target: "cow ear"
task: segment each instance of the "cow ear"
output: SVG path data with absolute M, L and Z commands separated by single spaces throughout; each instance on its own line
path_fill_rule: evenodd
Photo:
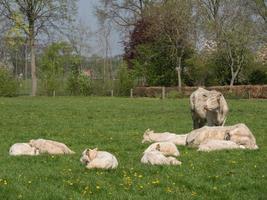
M 145 135 L 149 135 L 150 129 L 148 129 L 145 131 Z
M 156 150 L 160 151 L 160 144 L 157 144 L 156 146 Z
M 89 156 L 89 153 L 91 149 L 86 149 L 85 152 L 86 155 Z
M 231 140 L 230 132 L 228 130 L 225 134 L 224 139 L 228 141 Z
M 91 150 L 89 150 L 89 156 L 88 154 L 89 160 L 93 160 L 96 156 L 97 154 L 97 150 L 95 149 Z

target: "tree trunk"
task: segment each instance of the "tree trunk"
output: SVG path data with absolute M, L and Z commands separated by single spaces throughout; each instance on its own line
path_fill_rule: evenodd
M 30 43 L 31 59 L 31 70 L 32 86 L 32 96 L 36 96 L 37 88 L 37 82 L 36 71 L 35 48 L 35 38 L 34 29 L 34 25 L 30 23 L 30 25 L 28 26 L 30 26 L 29 30 L 30 32 L 29 37 Z
M 181 74 L 181 61 L 182 57 L 179 57 L 178 60 L 177 75 L 178 73 L 178 89 L 180 93 L 182 89 Z
M 238 70 L 236 72 L 232 73 L 232 75 L 230 83 L 230 87 L 232 87 L 233 86 L 235 81 L 240 69 L 238 67 Z
M 25 67 L 24 74 L 25 78 L 24 76 L 25 80 L 27 80 L 28 66 L 28 59 L 27 61 L 28 55 L 28 48 L 27 50 L 28 46 L 27 48 L 28 43 L 26 41 L 25 46 Z

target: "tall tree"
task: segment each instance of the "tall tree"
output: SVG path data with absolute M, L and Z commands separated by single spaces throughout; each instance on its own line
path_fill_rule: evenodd
M 75 9 L 76 1 L 70 0 L 0 0 L 0 12 L 12 22 L 16 26 L 23 30 L 29 41 L 30 48 L 31 54 L 31 66 L 32 88 L 32 96 L 36 96 L 37 88 L 36 66 L 35 49 L 36 42 L 36 38 L 43 30 L 48 32 L 47 28 L 50 27 L 60 27 L 66 21 L 71 20 L 71 15 Z
M 247 1 L 239 0 L 234 1 L 222 0 L 197 0 L 198 3 L 199 13 L 201 17 L 203 26 L 203 31 L 207 39 L 216 41 L 217 47 L 217 55 L 223 58 L 228 69 L 230 77 L 230 86 L 233 86 L 240 73 L 246 64 L 249 57 L 250 52 L 253 46 L 254 41 L 256 40 L 254 32 L 255 24 L 254 20 L 253 15 L 250 11 L 249 5 Z
M 156 36 L 156 40 L 160 40 L 164 37 L 167 41 L 167 49 L 169 49 L 170 54 L 170 58 L 176 66 L 176 70 L 178 75 L 178 85 L 179 91 L 181 91 L 182 83 L 182 61 L 185 55 L 185 52 L 188 47 L 192 46 L 194 26 L 193 14 L 192 9 L 192 5 L 190 0 L 170 0 L 166 1 L 163 1 L 163 3 L 157 4 L 153 7 L 156 9 L 155 14 L 152 8 L 152 13 L 148 13 L 150 16 L 152 24 L 150 32 Z M 153 20 L 153 18 L 157 18 L 159 20 Z

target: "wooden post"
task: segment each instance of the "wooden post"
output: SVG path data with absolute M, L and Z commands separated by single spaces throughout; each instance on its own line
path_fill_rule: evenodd
M 53 97 L 57 96 L 56 95 L 56 91 L 54 89 L 53 93 Z
M 130 97 L 133 98 L 133 89 L 131 89 L 130 92 Z
M 111 91 L 111 97 L 115 96 L 114 95 L 114 93 L 112 89 Z
M 165 99 L 165 87 L 163 85 L 162 90 L 162 99 Z

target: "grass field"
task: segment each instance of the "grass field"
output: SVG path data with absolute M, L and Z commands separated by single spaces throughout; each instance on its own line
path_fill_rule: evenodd
M 190 131 L 192 126 L 191 117 L 189 111 L 188 99 L 174 100 L 112 98 L 60 97 L 54 98 L 38 97 L 34 98 L 26 97 L 18 98 L 0 98 L 0 199 L 52 200 L 81 199 L 161 199 L 247 199 L 267 199 L 267 100 L 228 100 L 230 111 L 227 123 L 229 125 L 245 122 L 255 135 L 259 149 L 255 151 L 239 150 L 204 153 L 184 147 L 178 147 L 181 153 L 182 166 L 148 166 L 140 163 L 142 153 L 149 144 L 141 144 L 143 133 L 148 127 L 157 131 L 169 131 L 179 133 L 185 133 Z M 36 157 L 9 157 L 8 152 L 10 145 L 17 142 L 25 142 L 34 138 L 41 138 L 57 140 L 63 142 L 77 153 L 73 155 L 61 156 L 44 155 Z M 79 161 L 81 152 L 88 147 L 109 151 L 118 157 L 119 165 L 118 169 L 106 171 L 86 169 Z

